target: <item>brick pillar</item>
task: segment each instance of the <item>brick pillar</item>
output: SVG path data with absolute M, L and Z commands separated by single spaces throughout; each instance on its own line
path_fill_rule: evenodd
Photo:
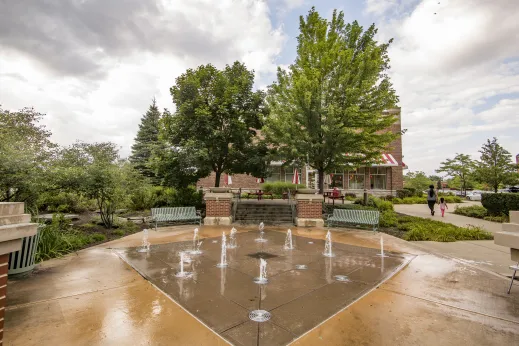
M 0 345 L 2 345 L 3 339 L 3 333 L 5 306 L 7 291 L 8 263 L 9 257 L 9 253 L 20 250 L 22 245 L 22 238 L 33 236 L 37 233 L 37 224 L 30 223 L 30 215 L 24 213 L 24 203 L 11 203 L 0 202 Z
M 210 192 L 205 194 L 204 199 L 206 202 L 206 216 L 204 219 L 204 225 L 230 225 L 232 222 L 232 193 L 222 193 Z
M 311 194 L 297 193 L 295 197 L 297 205 L 297 212 L 296 225 L 299 227 L 311 227 L 315 226 L 322 227 L 324 226 L 324 221 L 322 215 L 322 204 L 324 200 L 323 195 L 319 194 Z

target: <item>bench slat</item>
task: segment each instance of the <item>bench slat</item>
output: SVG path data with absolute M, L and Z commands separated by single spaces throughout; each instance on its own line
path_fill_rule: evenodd
M 341 209 L 333 209 L 333 215 L 328 218 L 328 224 L 341 223 L 349 223 L 371 225 L 373 225 L 375 230 L 379 223 L 380 212 L 375 210 L 363 210 Z

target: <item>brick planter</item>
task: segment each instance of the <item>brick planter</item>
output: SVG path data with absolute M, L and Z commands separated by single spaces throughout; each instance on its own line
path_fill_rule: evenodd
M 30 215 L 24 213 L 24 203 L 6 203 L 0 202 L 0 345 L 2 344 L 3 338 L 3 332 L 5 305 L 7 290 L 8 264 L 9 258 L 9 253 L 20 250 L 22 246 L 22 239 L 28 237 L 34 236 L 37 232 L 37 224 L 30 222 Z
M 232 200 L 233 196 L 232 193 L 215 193 L 211 192 L 205 194 L 204 199 L 206 203 L 206 216 L 204 219 L 204 225 L 230 225 L 232 222 Z
M 299 227 L 324 227 L 324 221 L 322 215 L 322 204 L 324 200 L 323 195 L 317 194 L 301 194 L 297 193 L 295 197 L 297 204 L 297 210 L 296 225 Z

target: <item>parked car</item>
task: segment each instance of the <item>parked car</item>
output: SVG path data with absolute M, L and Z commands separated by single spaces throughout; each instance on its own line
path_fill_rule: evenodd
M 481 192 L 477 191 L 471 191 L 473 192 L 468 192 L 466 198 L 471 201 L 481 201 L 482 195 L 481 197 Z
M 518 193 L 519 191 L 519 187 L 515 186 L 511 187 L 508 188 L 508 192 L 513 193 Z

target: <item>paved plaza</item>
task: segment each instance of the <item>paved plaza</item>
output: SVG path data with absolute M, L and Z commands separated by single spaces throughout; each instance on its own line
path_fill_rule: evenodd
M 285 229 L 267 227 L 266 234 L 275 244 L 269 253 L 278 257 L 270 257 L 272 281 L 268 283 L 262 297 L 261 289 L 252 282 L 255 271 L 253 249 L 243 246 L 242 260 L 227 268 L 226 280 L 222 286 L 222 277 L 213 265 L 218 261 L 218 243 L 213 243 L 229 226 L 202 227 L 200 233 L 206 253 L 199 264 L 195 264 L 197 278 L 183 287 L 171 277 L 177 269 L 173 253 L 170 261 L 167 254 L 188 245 L 193 235 L 193 226 L 181 226 L 150 233 L 152 248 L 150 266 L 137 257 L 133 248 L 140 246 L 142 234 L 137 234 L 57 259 L 46 261 L 29 277 L 12 279 L 9 283 L 4 342 L 8 345 L 224 345 L 230 342 L 237 345 L 257 345 L 259 340 L 271 340 L 275 344 L 314 345 L 460 345 L 512 345 L 519 337 L 519 285 L 515 285 L 510 295 L 506 294 L 508 280 L 504 277 L 426 250 L 414 244 L 384 234 L 385 248 L 393 258 L 410 262 L 392 276 L 401 262 L 388 265 L 388 272 L 381 276 L 353 276 L 364 255 L 381 272 L 374 256 L 379 250 L 380 234 L 368 231 L 338 230 L 331 231 L 336 251 L 355 258 L 357 263 L 341 266 L 339 258 L 335 257 L 330 269 L 318 254 L 326 236 L 326 229 L 293 229 L 297 251 L 305 252 L 310 240 L 316 248 L 295 262 L 286 258 L 280 247 L 285 238 Z M 243 313 L 257 308 L 263 300 L 272 314 L 272 320 L 260 328 L 243 318 Z M 286 276 L 292 276 L 294 282 L 299 279 L 289 265 L 302 261 L 306 255 L 309 266 L 314 262 L 316 267 L 305 272 L 312 277 L 297 285 Z M 254 227 L 239 227 L 238 245 L 248 244 L 258 233 Z M 319 290 L 312 286 L 319 281 L 322 288 L 338 286 L 340 291 L 312 299 L 311 295 Z M 276 308 L 290 305 L 286 300 L 289 294 L 301 301 L 283 315 L 276 313 Z M 352 283 L 328 283 L 327 278 L 349 273 Z M 235 310 L 227 310 L 229 301 L 238 300 Z M 218 304 L 225 304 L 227 315 L 217 311 Z M 190 303 L 182 300 L 181 294 L 192 294 Z M 211 313 L 222 314 L 223 318 L 211 319 Z M 356 290 L 345 290 L 350 285 L 363 287 Z M 159 278 L 165 278 L 164 286 L 159 288 Z M 285 283 L 276 285 L 276 276 Z M 233 283 L 240 283 L 241 291 Z

